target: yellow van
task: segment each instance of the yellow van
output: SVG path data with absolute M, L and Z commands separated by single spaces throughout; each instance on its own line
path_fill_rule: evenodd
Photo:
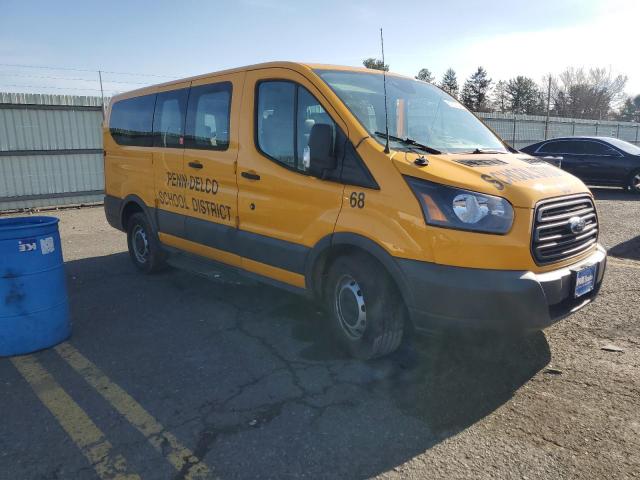
M 329 324 L 342 344 L 354 357 L 369 358 L 388 354 L 398 347 L 405 331 L 452 327 L 517 331 L 540 330 L 593 300 L 602 282 L 607 252 L 598 243 L 598 218 L 592 195 L 581 181 L 555 167 L 512 149 L 455 99 L 433 85 L 398 75 L 357 68 L 277 62 L 218 72 L 133 91 L 112 98 L 104 124 L 106 216 L 111 225 L 127 233 L 131 259 L 144 272 L 156 271 L 173 255 L 229 266 L 269 283 L 319 299 L 331 313 Z

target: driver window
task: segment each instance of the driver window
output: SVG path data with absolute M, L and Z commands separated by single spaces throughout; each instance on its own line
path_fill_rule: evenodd
M 335 125 L 325 110 L 315 98 L 304 87 L 298 87 L 298 92 L 297 133 L 297 169 L 304 171 L 308 171 L 310 164 L 310 158 L 309 141 L 311 130 L 315 125 L 322 124 L 331 125 L 335 140 Z
M 306 89 L 292 82 L 282 81 L 266 81 L 259 84 L 256 114 L 257 141 L 258 147 L 269 158 L 289 168 L 302 172 L 307 172 L 310 167 L 310 159 L 309 140 L 314 125 L 325 124 L 331 125 L 335 140 L 336 126 L 318 100 Z

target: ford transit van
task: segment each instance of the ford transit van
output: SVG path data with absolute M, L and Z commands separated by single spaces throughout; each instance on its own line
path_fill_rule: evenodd
M 599 222 L 592 194 L 580 180 L 550 164 L 512 149 L 460 103 L 434 85 L 387 72 L 385 94 L 383 72 L 358 68 L 279 62 L 222 71 L 137 90 L 114 97 L 107 110 L 104 125 L 106 216 L 111 225 L 127 233 L 131 260 L 142 272 L 158 271 L 172 256 L 184 256 L 198 263 L 216 262 L 277 286 L 313 297 L 327 306 L 327 325 L 350 353 L 359 358 L 371 358 L 395 351 L 407 331 L 453 328 L 523 332 L 542 329 L 591 302 L 599 290 L 605 270 L 606 252 L 598 243 Z

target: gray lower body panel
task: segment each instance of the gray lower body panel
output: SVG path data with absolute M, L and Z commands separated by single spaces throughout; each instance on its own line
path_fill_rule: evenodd
M 146 207 L 150 219 L 160 233 L 165 233 L 203 245 L 221 250 L 246 258 L 299 274 L 304 274 L 307 258 L 310 251 L 309 247 L 259 234 L 241 230 L 235 227 L 207 220 L 151 207 Z M 107 220 L 110 225 L 120 230 L 126 230 L 126 226 L 122 225 L 122 210 L 127 202 L 107 194 L 104 198 L 104 207 Z
M 606 251 L 600 245 L 593 254 L 571 266 L 540 274 L 524 271 L 485 270 L 446 266 L 399 258 L 398 263 L 412 291 L 413 304 L 408 306 L 415 328 L 424 330 L 457 327 L 497 330 L 530 331 L 543 329 L 585 305 L 596 296 L 601 284 L 606 266 Z M 595 290 L 583 296 L 574 299 L 575 277 L 574 270 L 590 264 L 597 264 Z
M 105 216 L 108 222 L 112 227 L 122 231 L 124 231 L 124 227 L 121 223 L 122 199 L 108 195 L 105 195 L 103 200 L 104 204 Z

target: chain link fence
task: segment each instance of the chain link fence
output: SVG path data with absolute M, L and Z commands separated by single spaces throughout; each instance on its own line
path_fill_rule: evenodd
M 477 113 L 476 115 L 480 118 L 504 140 L 515 148 L 520 149 L 533 143 L 552 138 L 574 136 L 590 136 L 613 137 L 638 145 L 640 141 L 639 134 L 640 124 L 636 123 L 551 117 L 547 120 L 546 116 L 521 115 L 505 113 Z

